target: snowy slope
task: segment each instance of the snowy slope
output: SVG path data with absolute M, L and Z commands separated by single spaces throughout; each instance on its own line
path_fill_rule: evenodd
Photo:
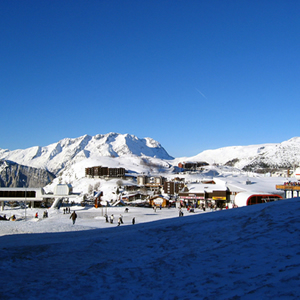
M 300 165 L 300 137 L 296 137 L 280 143 L 252 145 L 246 146 L 233 146 L 204 151 L 193 157 L 184 157 L 175 159 L 176 162 L 189 161 L 205 161 L 211 164 L 215 163 L 218 164 L 228 164 L 233 167 L 241 169 L 249 167 L 256 168 L 257 169 L 261 167 L 280 168 L 289 168 Z
M 124 208 L 109 208 L 108 213 L 117 216 L 122 213 L 124 217 L 124 225 L 111 224 L 105 223 L 101 209 L 76 207 L 78 218 L 73 227 L 68 215 L 64 215 L 62 211 L 50 211 L 49 218 L 37 220 L 33 217 L 36 210 L 28 210 L 27 221 L 6 222 L 2 221 L 0 229 L 1 242 L 0 251 L 0 272 L 6 276 L 0 282 L 0 299 L 121 299 L 125 300 L 140 299 L 159 299 L 163 300 L 180 299 L 213 299 L 217 300 L 232 299 L 252 300 L 257 299 L 271 299 L 294 300 L 299 299 L 300 272 L 299 267 L 300 256 L 299 227 L 300 198 L 242 208 L 213 212 L 204 212 L 197 210 L 194 215 L 184 210 L 184 216 L 179 218 L 177 209 L 162 209 L 154 213 L 152 209 L 140 208 L 129 208 L 129 214 L 124 214 Z M 136 217 L 136 225 L 131 225 L 132 217 Z
M 52 183 L 44 188 L 48 192 L 53 191 L 54 186 L 60 182 L 71 184 L 76 192 L 81 193 L 86 193 L 90 184 L 93 185 L 100 182 L 101 184 L 101 190 L 104 192 L 106 200 L 111 200 L 111 193 L 116 186 L 116 182 L 120 179 L 111 179 L 108 181 L 104 179 L 94 178 L 94 179 L 85 177 L 85 168 L 102 165 L 103 166 L 108 166 L 112 168 L 124 168 L 129 172 L 128 175 L 133 174 L 145 174 L 149 175 L 151 170 L 152 176 L 161 175 L 160 171 L 165 175 L 172 170 L 171 165 L 166 161 L 157 158 L 133 156 L 113 157 L 104 157 L 95 155 L 70 165 L 63 170 Z M 124 180 L 124 184 L 133 184 L 133 182 L 129 180 Z
M 110 134 L 91 136 L 87 135 L 77 138 L 72 139 L 68 138 L 62 140 L 56 143 L 43 147 L 38 146 L 22 150 L 16 150 L 12 151 L 0 149 L 0 159 L 10 160 L 20 164 L 26 165 L 38 168 L 44 168 L 56 174 L 65 168 L 73 164 L 91 157 L 112 157 L 135 156 L 143 156 L 156 157 L 162 159 L 172 159 L 161 145 L 156 141 L 150 138 L 139 139 L 135 136 L 127 134 L 109 133 Z

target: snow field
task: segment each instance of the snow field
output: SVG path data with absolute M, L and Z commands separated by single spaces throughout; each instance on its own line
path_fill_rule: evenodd
M 4 223 L 23 224 L 23 227 L 40 232 L 44 223 L 53 228 L 45 233 L 1 235 L 0 269 L 5 278 L 0 285 L 0 298 L 11 299 L 62 299 L 66 297 L 76 299 L 241 299 L 299 299 L 300 259 L 299 224 L 300 198 L 287 200 L 241 208 L 207 213 L 190 214 L 183 217 L 170 217 L 177 209 L 167 209 L 157 210 L 158 216 L 155 220 L 153 210 L 144 208 L 129 208 L 128 216 L 136 215 L 137 224 L 129 226 L 111 226 L 99 217 L 99 209 L 82 209 L 77 211 L 79 216 L 74 227 L 68 217 L 59 212 L 51 213 L 49 219 L 36 222 L 31 221 L 1 222 L 1 229 Z M 129 219 L 120 209 L 115 209 L 115 214 L 123 213 L 125 224 Z M 101 228 L 94 229 L 97 221 Z M 68 227 L 68 232 L 63 232 L 64 226 Z M 148 219 L 149 223 L 138 221 Z
M 5 209 L 0 215 L 6 214 L 8 218 L 14 214 L 18 220 L 14 222 L 8 222 L 4 221 L 0 223 L 1 225 L 0 236 L 18 233 L 32 233 L 57 232 L 78 231 L 103 228 L 109 228 L 117 226 L 118 217 L 122 214 L 124 224 L 121 226 L 132 225 L 132 218 L 135 217 L 136 224 L 177 217 L 179 214 L 177 208 L 163 209 L 161 210 L 158 208 L 155 213 L 152 208 L 148 208 L 128 207 L 129 211 L 125 213 L 125 207 L 103 207 L 99 208 L 89 207 L 82 207 L 78 205 L 70 206 L 71 213 L 75 210 L 77 215 L 78 216 L 74 227 L 70 218 L 71 214 L 63 214 L 63 206 L 59 209 L 47 209 L 49 218 L 43 218 L 43 214 L 46 209 L 30 208 L 26 210 L 26 222 L 25 219 L 25 209 Z M 114 214 L 114 223 L 112 224 L 105 223 L 105 214 L 109 215 Z M 185 209 L 183 209 L 185 217 L 186 216 L 194 215 L 190 213 Z M 196 209 L 194 214 L 206 213 L 201 210 Z M 37 220 L 34 216 L 37 211 L 39 217 Z

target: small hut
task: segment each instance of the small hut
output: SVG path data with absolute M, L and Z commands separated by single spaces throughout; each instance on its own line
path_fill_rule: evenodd
M 168 199 L 165 197 L 161 195 L 157 195 L 149 199 L 149 202 L 150 206 L 167 207 L 169 204 L 169 199 Z

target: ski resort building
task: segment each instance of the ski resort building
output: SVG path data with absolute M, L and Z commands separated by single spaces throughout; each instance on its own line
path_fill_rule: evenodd
M 163 187 L 164 183 L 166 180 L 166 178 L 161 176 L 151 176 L 139 175 L 141 176 L 137 176 L 137 185 L 141 187 L 142 186 L 155 193 L 160 193 L 160 189 Z
M 93 167 L 87 168 L 85 170 L 85 176 L 91 178 L 110 177 L 116 178 L 120 177 L 124 177 L 125 175 L 126 170 L 123 168 L 111 168 L 99 166 L 95 166 L 97 167 Z
M 298 197 L 300 196 L 300 183 L 298 182 L 285 182 L 284 184 L 280 185 L 276 185 L 276 190 L 279 190 L 284 191 L 284 198 L 291 197 L 289 198 Z
M 184 188 L 185 184 L 184 182 L 169 181 L 165 181 L 167 182 L 164 182 L 164 193 L 171 195 L 177 194 Z
M 219 208 L 224 208 L 228 205 L 233 203 L 230 200 L 230 192 L 226 185 L 226 183 L 222 181 L 210 180 L 212 181 L 206 181 L 199 183 L 186 184 L 184 188 L 178 194 L 179 200 L 182 206 L 202 206 L 209 207 L 213 205 Z
M 187 171 L 198 170 L 205 166 L 210 165 L 206 162 L 202 161 L 198 162 L 183 162 L 178 163 L 178 167 Z
M 3 211 L 5 202 L 20 202 L 22 201 L 31 203 L 31 206 L 34 207 L 34 203 L 37 202 L 42 202 L 45 198 L 44 199 L 45 194 L 43 188 L 16 188 L 18 187 L 13 188 L 1 187 L 0 190 L 0 199 L 1 211 L 2 209 Z
M 2 187 L 0 189 L 0 200 L 1 210 L 5 210 L 4 209 L 5 202 L 20 202 L 29 203 L 30 207 L 39 207 L 43 201 L 46 207 L 50 207 L 56 208 L 60 206 L 63 199 L 66 199 L 78 197 L 78 194 L 74 194 L 73 191 L 72 186 L 68 184 L 59 184 L 54 187 L 54 193 L 49 194 L 45 194 L 44 189 L 42 188 L 27 188 L 29 187 L 22 188 L 16 187 L 12 188 Z
M 137 184 L 140 186 L 162 186 L 166 180 L 167 179 L 161 176 L 151 176 L 139 175 L 141 176 L 137 176 Z
M 241 192 L 235 196 L 235 198 L 234 202 L 237 207 L 247 206 L 257 204 L 270 202 L 275 201 L 282 199 L 282 197 L 280 195 L 265 193 L 242 192 Z
M 149 201 L 150 206 L 154 207 L 155 206 L 164 208 L 168 206 L 169 204 L 169 199 L 164 196 L 160 195 L 156 195 L 156 196 L 150 198 Z
M 73 190 L 72 185 L 68 184 L 57 184 L 54 188 L 54 195 L 58 195 L 65 196 L 72 194 Z

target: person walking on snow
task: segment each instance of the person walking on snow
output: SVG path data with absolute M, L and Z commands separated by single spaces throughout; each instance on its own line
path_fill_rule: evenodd
M 108 216 L 107 214 L 104 215 L 106 222 L 107 223 L 109 223 Z
M 77 216 L 77 215 L 75 211 L 74 210 L 70 217 L 71 220 L 72 218 L 73 224 L 74 226 Z
M 113 224 L 114 217 L 113 213 L 110 218 L 110 223 Z

